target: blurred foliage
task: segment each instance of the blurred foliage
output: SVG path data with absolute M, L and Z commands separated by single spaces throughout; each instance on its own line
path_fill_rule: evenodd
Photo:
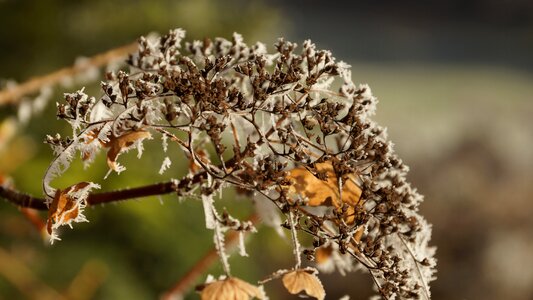
M 278 12 L 264 3 L 257 1 L 231 0 L 227 1 L 205 0 L 160 0 L 156 1 L 98 0 L 83 0 L 79 1 L 57 0 L 29 1 L 5 0 L 0 3 L 0 15 L 2 22 L 0 29 L 1 46 L 0 51 L 0 78 L 12 78 L 19 80 L 57 69 L 58 67 L 70 65 L 77 56 L 89 56 L 134 41 L 140 36 L 153 32 L 166 33 L 169 29 L 182 27 L 187 30 L 188 38 L 200 38 L 218 36 L 229 37 L 233 31 L 239 31 L 250 41 L 262 40 L 271 41 L 276 28 L 283 26 Z

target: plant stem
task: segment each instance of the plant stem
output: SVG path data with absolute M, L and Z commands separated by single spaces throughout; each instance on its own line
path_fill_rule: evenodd
M 297 233 L 296 228 L 294 222 L 294 214 L 291 207 L 289 211 L 289 224 L 291 228 L 291 236 L 293 244 L 294 249 L 293 249 L 295 257 L 296 262 L 295 269 L 300 269 L 301 265 L 300 246 L 300 244 L 297 238 Z
M 75 65 L 63 68 L 48 74 L 32 78 L 25 82 L 12 88 L 5 89 L 0 92 L 0 106 L 11 103 L 16 103 L 23 96 L 39 91 L 42 87 L 47 86 L 54 85 L 60 82 L 64 79 L 70 77 L 94 67 L 101 67 L 108 64 L 113 61 L 121 58 L 134 51 L 137 47 L 137 43 L 133 43 L 112 49 L 103 53 L 90 57 L 87 62 L 81 65 Z
M 154 184 L 128 189 L 106 192 L 89 194 L 87 201 L 87 205 L 92 206 L 99 204 L 121 201 L 136 198 L 158 195 L 162 195 L 186 189 L 190 185 L 197 183 L 204 178 L 206 174 L 203 172 L 197 174 L 191 178 L 186 178 L 180 181 L 172 181 Z M 48 210 L 45 199 L 34 197 L 18 191 L 1 186 L 0 187 L 0 197 L 20 207 L 32 208 L 38 210 Z

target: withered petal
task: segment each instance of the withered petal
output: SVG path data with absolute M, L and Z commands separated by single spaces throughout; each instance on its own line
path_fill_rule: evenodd
M 318 178 L 305 168 L 299 167 L 288 171 L 288 179 L 293 183 L 289 188 L 290 192 L 303 195 L 309 199 L 307 205 L 314 206 L 328 205 L 339 207 L 344 203 L 352 205 L 357 204 L 361 195 L 361 190 L 350 176 L 343 182 L 342 193 L 342 201 L 340 201 L 339 189 L 338 184 L 338 180 L 334 172 L 331 162 L 316 163 L 316 168 L 318 172 L 324 172 L 327 178 L 324 181 Z
M 323 300 L 325 297 L 325 291 L 321 282 L 316 275 L 310 273 L 305 270 L 295 270 L 284 275 L 282 279 L 283 284 L 291 294 L 298 294 L 304 291 L 306 295 L 314 297 L 319 300 Z
M 109 148 L 107 155 L 107 163 L 109 168 L 116 171 L 117 169 L 116 159 L 124 149 L 134 144 L 136 141 L 151 138 L 150 132 L 143 130 L 136 131 L 132 131 L 125 133 L 118 137 L 109 136 L 109 140 L 105 146 Z
M 201 292 L 201 300 L 247 300 L 255 298 L 264 299 L 260 289 L 253 285 L 244 281 L 234 277 L 224 279 L 212 282 L 206 285 Z

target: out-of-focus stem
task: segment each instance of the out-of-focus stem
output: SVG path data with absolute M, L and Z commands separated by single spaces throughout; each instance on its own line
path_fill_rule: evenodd
M 63 68 L 45 75 L 32 78 L 12 88 L 7 88 L 1 91 L 0 92 L 0 106 L 3 105 L 18 102 L 21 97 L 32 93 L 38 92 L 42 87 L 55 85 L 63 80 L 63 79 L 74 76 L 91 68 L 104 66 L 115 60 L 119 59 L 134 51 L 137 47 L 137 43 L 134 43 L 112 49 L 103 53 L 90 57 L 86 63 Z
M 57 300 L 66 299 L 62 295 L 50 287 L 46 285 L 37 278 L 28 267 L 4 249 L 0 247 L 0 275 L 19 290 L 21 294 L 30 299 L 39 299 L 48 300 L 59 299 Z

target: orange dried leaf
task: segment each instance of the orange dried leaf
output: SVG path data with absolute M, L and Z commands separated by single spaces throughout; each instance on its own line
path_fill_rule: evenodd
M 329 261 L 331 257 L 334 250 L 332 247 L 332 246 L 328 245 L 330 246 L 321 247 L 315 250 L 315 262 L 320 265 L 321 264 L 323 264 Z
M 135 144 L 135 143 L 144 139 L 151 138 L 151 134 L 147 131 L 143 130 L 137 131 L 131 131 L 124 134 L 118 137 L 110 136 L 108 141 L 103 145 L 110 148 L 107 154 L 107 161 L 109 168 L 117 172 L 121 171 L 118 164 L 117 165 L 116 160 L 121 153 L 122 152 L 130 147 Z
M 49 206 L 47 225 L 47 232 L 51 235 L 52 239 L 58 239 L 54 231 L 54 230 L 63 225 L 71 225 L 72 222 L 82 222 L 87 220 L 82 213 L 86 205 L 86 198 L 90 189 L 99 186 L 88 182 L 81 182 L 71 186 L 63 190 L 58 189 L 52 201 Z
M 212 282 L 207 284 L 201 291 L 201 299 L 204 300 L 247 300 L 255 298 L 262 299 L 264 298 L 262 291 L 256 286 L 250 284 L 240 279 L 234 277 L 230 277 L 225 279 Z
M 322 300 L 325 298 L 325 291 L 321 282 L 316 275 L 305 270 L 300 269 L 288 273 L 283 276 L 282 280 L 283 284 L 288 291 L 292 294 L 298 294 L 302 292 L 309 296 L 314 297 L 317 299 Z
M 291 193 L 303 195 L 308 198 L 307 205 L 312 206 L 333 206 L 339 208 L 344 203 L 354 206 L 358 203 L 361 195 L 361 190 L 355 182 L 355 175 L 352 174 L 343 179 L 342 186 L 342 199 L 340 199 L 339 187 L 339 183 L 332 166 L 330 162 L 316 163 L 317 171 L 324 174 L 327 179 L 321 180 L 308 170 L 302 167 L 295 168 L 289 171 L 288 178 L 292 183 L 289 189 Z

